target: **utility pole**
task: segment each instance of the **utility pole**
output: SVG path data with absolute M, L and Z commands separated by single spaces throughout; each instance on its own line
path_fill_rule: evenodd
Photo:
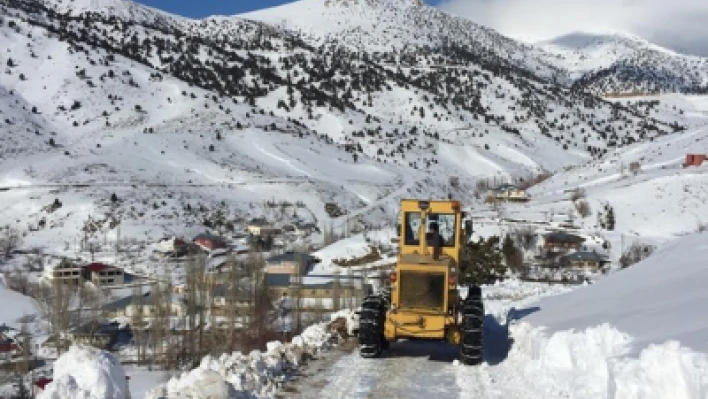
M 120 222 L 117 226 L 116 238 L 115 253 L 115 262 L 117 265 L 118 259 L 119 250 L 120 244 Z

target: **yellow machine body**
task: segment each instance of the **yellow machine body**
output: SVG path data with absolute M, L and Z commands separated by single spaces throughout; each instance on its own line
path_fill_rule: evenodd
M 387 341 L 394 342 L 398 339 L 444 339 L 455 345 L 459 345 L 461 336 L 457 314 L 461 302 L 456 285 L 462 245 L 466 242 L 461 205 L 459 201 L 435 201 L 401 200 L 399 253 L 395 271 L 390 275 L 391 293 L 391 303 L 385 319 L 384 334 Z M 436 223 L 439 228 L 439 233 L 431 232 L 430 223 Z

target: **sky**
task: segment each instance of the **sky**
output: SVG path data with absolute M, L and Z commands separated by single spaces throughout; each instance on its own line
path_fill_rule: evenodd
M 447 0 L 438 5 L 443 10 L 466 17 L 516 39 L 532 42 L 551 39 L 565 34 L 577 32 L 621 32 L 634 34 L 654 43 L 682 52 L 708 56 L 708 0 L 702 0 Z
M 640 36 L 652 42 L 682 52 L 708 56 L 708 0 L 423 0 L 429 4 L 438 7 L 445 11 L 465 17 L 513 38 L 529 42 L 547 40 L 566 34 L 577 32 L 625 32 Z M 283 4 L 291 0 L 216 0 L 208 1 L 180 0 L 136 0 L 150 6 L 188 17 L 199 18 L 211 15 L 232 15 Z

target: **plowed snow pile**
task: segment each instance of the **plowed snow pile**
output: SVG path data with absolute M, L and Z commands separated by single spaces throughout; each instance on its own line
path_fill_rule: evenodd
M 327 331 L 327 323 L 321 323 L 309 327 L 300 335 L 293 338 L 291 343 L 270 342 L 265 352 L 253 351 L 249 354 L 237 352 L 216 357 L 206 356 L 202 361 L 199 367 L 170 380 L 165 384 L 151 390 L 146 394 L 145 399 L 190 398 L 250 398 L 273 397 L 277 392 L 279 383 L 285 380 L 292 371 L 298 367 L 306 356 L 315 354 L 335 344 L 336 336 Z M 348 317 L 341 311 L 336 316 Z
M 708 234 L 702 233 L 681 238 L 665 246 L 648 259 L 597 282 L 568 293 L 543 299 L 518 314 L 529 314 L 519 323 L 510 325 L 510 333 L 514 340 L 506 365 L 515 364 L 522 379 L 531 382 L 523 396 L 543 395 L 549 397 L 596 398 L 708 398 L 708 290 L 705 285 L 708 280 Z
M 71 346 L 69 350 L 61 355 L 54 365 L 53 381 L 47 386 L 45 391 L 40 393 L 37 399 L 125 399 L 130 397 L 125 374 L 121 365 L 117 358 L 108 352 L 87 346 Z

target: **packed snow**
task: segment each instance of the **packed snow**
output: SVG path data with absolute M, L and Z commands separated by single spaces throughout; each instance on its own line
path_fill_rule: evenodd
M 286 380 L 306 359 L 337 344 L 338 335 L 327 330 L 328 323 L 319 323 L 306 328 L 300 335 L 296 336 L 288 344 L 277 341 L 269 342 L 265 352 L 255 350 L 248 354 L 237 352 L 216 357 L 208 356 L 203 359 L 199 367 L 172 379 L 166 383 L 147 392 L 145 399 L 172 398 L 238 397 L 250 398 L 272 397 L 278 392 L 279 384 Z M 341 317 L 350 320 L 355 320 L 350 311 L 343 311 L 332 315 L 332 320 Z
M 119 360 L 111 353 L 88 346 L 73 345 L 54 362 L 54 373 L 52 382 L 48 384 L 44 391 L 39 393 L 37 399 L 69 399 L 73 398 L 92 399 L 129 399 L 130 395 L 126 376 Z

